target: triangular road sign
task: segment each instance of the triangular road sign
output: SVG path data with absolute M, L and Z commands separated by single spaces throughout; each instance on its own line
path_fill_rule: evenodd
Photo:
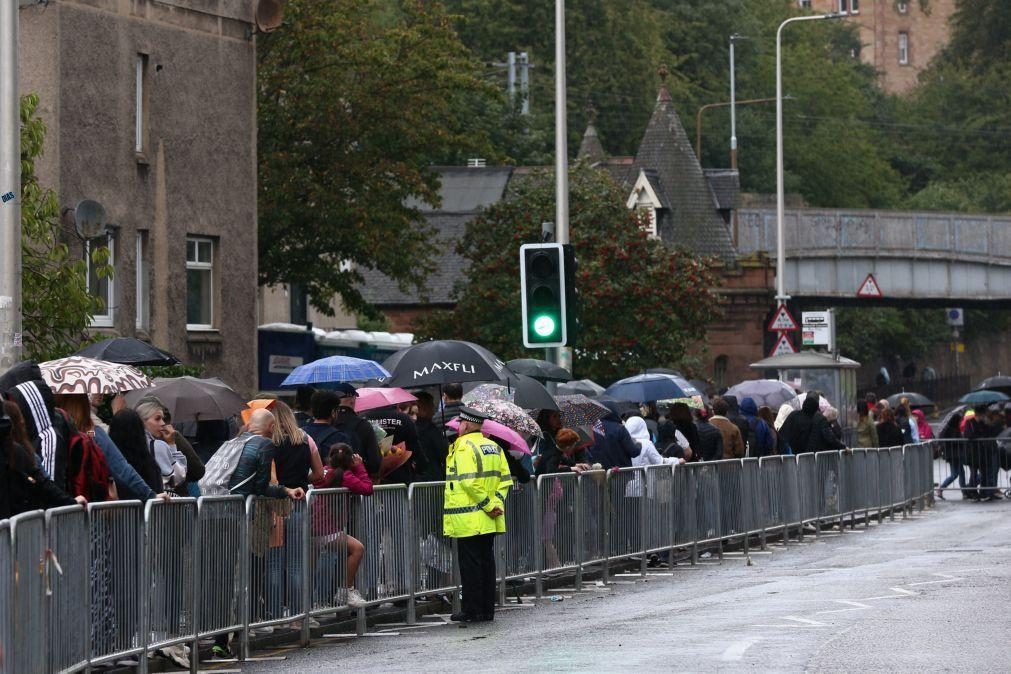
M 861 285 L 857 292 L 857 296 L 863 298 L 882 298 L 883 296 L 879 286 L 874 278 L 873 274 L 868 274 L 866 278 Z
M 768 327 L 768 331 L 779 332 L 786 332 L 798 330 L 798 325 L 796 321 L 785 305 L 780 305 L 773 317 Z
M 783 333 L 781 333 L 774 348 L 772 350 L 769 355 L 771 357 L 788 354 L 796 353 L 796 350 L 788 336 Z

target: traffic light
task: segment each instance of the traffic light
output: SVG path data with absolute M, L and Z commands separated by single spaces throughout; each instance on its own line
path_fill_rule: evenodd
M 567 342 L 566 270 L 563 245 L 555 243 L 523 244 L 520 249 L 521 295 L 524 346 L 529 348 L 565 346 Z

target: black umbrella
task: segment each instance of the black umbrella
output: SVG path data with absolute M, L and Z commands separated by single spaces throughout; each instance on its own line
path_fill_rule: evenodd
M 74 355 L 113 363 L 133 365 L 156 366 L 166 366 L 180 364 L 179 360 L 172 355 L 136 338 L 128 337 L 118 337 L 103 340 L 79 350 Z
M 485 383 L 471 382 L 464 384 L 464 390 L 468 392 L 464 397 L 464 402 L 469 404 L 472 399 L 481 399 L 489 397 L 502 397 L 527 410 L 543 410 L 560 411 L 559 406 L 543 384 L 531 377 L 514 373 L 509 376 L 507 383 Z M 494 391 L 483 390 L 490 388 Z
M 985 379 L 977 388 L 977 390 L 995 390 L 1007 393 L 1011 393 L 1011 376 L 998 375 Z
M 572 375 L 568 370 L 548 361 L 530 358 L 516 359 L 506 362 L 509 369 L 514 373 L 528 376 L 541 382 L 553 381 L 558 382 L 568 382 L 572 380 Z
M 591 380 L 587 379 L 581 379 L 559 384 L 556 390 L 556 394 L 561 395 L 571 395 L 580 394 L 592 397 L 603 393 L 604 388 Z
M 412 388 L 470 381 L 505 382 L 511 373 L 502 361 L 485 348 L 469 342 L 452 340 L 437 340 L 414 345 L 397 352 L 385 360 L 383 366 L 392 376 L 383 383 L 390 387 Z
M 935 403 L 924 395 L 912 392 L 902 392 L 891 395 L 887 398 L 888 404 L 893 408 L 898 406 L 903 398 L 907 398 L 911 409 L 935 407 Z
M 628 412 L 640 413 L 638 405 L 632 402 L 618 399 L 606 394 L 597 395 L 591 398 L 601 404 L 617 416 L 619 417 Z

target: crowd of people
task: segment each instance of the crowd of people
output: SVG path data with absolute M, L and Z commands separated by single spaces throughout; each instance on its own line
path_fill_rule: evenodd
M 945 500 L 944 491 L 957 480 L 963 499 L 978 501 L 997 501 L 1003 498 L 998 486 L 999 469 L 1011 470 L 1011 415 L 1011 403 L 994 403 L 989 405 L 981 405 L 952 413 L 938 435 L 941 440 L 966 440 L 970 442 L 943 442 L 939 444 L 939 454 L 950 466 L 950 474 L 938 485 L 937 497 Z M 966 468 L 969 476 L 966 480 Z
M 822 407 L 818 393 L 808 393 L 798 410 L 787 404 L 774 410 L 747 397 L 719 396 L 695 409 L 685 402 L 608 405 L 608 413 L 588 427 L 566 428 L 558 411 L 542 410 L 535 418 L 543 437 L 530 438 L 529 453 L 515 454 L 504 440 L 481 434 L 481 414 L 464 405 L 462 384 L 443 385 L 441 400 L 427 391 L 414 391 L 415 401 L 357 411 L 358 390 L 346 382 L 323 390 L 300 386 L 291 406 L 269 394 L 261 394 L 243 411 L 241 427 L 212 446 L 173 426 L 170 410 L 155 397 L 144 397 L 130 407 L 122 396 L 54 395 L 34 364 L 23 363 L 0 377 L 4 414 L 0 416 L 1 480 L 0 519 L 35 509 L 121 499 L 141 500 L 224 494 L 267 497 L 279 504 L 302 501 L 310 489 L 345 488 L 353 495 L 371 495 L 375 485 L 446 481 L 446 535 L 461 538 L 461 564 L 472 568 L 465 579 L 465 621 L 493 619 L 486 590 L 491 539 L 503 530 L 506 493 L 539 475 L 839 450 L 846 447 L 834 410 Z M 285 615 L 280 597 L 300 596 L 303 546 L 295 545 L 309 516 L 309 530 L 324 585 L 338 587 L 337 602 L 355 607 L 366 604 L 354 585 L 369 543 L 346 514 L 321 504 L 318 508 L 280 508 L 281 516 L 264 520 L 271 529 L 253 563 L 253 571 L 265 579 L 251 587 L 255 621 L 281 620 Z M 857 447 L 891 446 L 931 436 L 924 418 L 903 404 L 893 411 L 884 401 L 865 400 L 858 405 Z M 971 439 L 995 437 L 1004 427 L 1004 417 L 992 409 L 966 413 L 958 432 Z M 969 486 L 990 497 L 991 466 L 952 451 L 944 457 L 952 464 L 952 478 L 963 484 L 962 464 L 972 468 Z M 189 649 L 181 645 L 162 649 L 162 655 L 188 667 Z M 213 648 L 218 656 L 230 656 L 229 635 L 221 635 Z M 473 480 L 501 461 L 501 473 L 485 484 Z

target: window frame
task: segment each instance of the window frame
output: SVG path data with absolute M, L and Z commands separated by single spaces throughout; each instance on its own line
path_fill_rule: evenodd
M 105 306 L 105 314 L 92 314 L 90 318 L 90 327 L 99 328 L 111 328 L 115 326 L 115 274 L 102 279 L 98 278 L 94 280 L 107 282 L 105 297 L 99 298 L 104 300 Z M 116 259 L 115 238 L 112 232 L 106 232 L 104 236 L 93 237 L 84 241 L 84 247 L 86 267 L 86 285 L 89 296 L 98 297 L 91 292 L 92 276 L 92 243 L 104 237 L 106 246 L 109 250 L 109 265 L 115 268 Z
M 908 14 L 908 2 L 896 2 L 896 9 L 899 14 Z
M 147 136 L 148 86 L 148 55 L 144 53 L 137 53 L 135 63 L 135 129 L 134 150 L 137 155 L 145 155 L 148 148 Z
M 906 66 L 910 64 L 909 49 L 909 35 L 908 31 L 899 31 L 898 36 L 898 65 Z
M 145 230 L 137 230 L 136 234 L 135 253 L 135 326 L 137 330 L 146 332 L 150 330 L 150 269 L 147 259 L 149 244 L 149 232 Z
M 860 8 L 859 4 L 860 0 L 850 0 L 849 5 L 850 5 L 849 14 L 860 14 Z
M 811 9 L 812 5 L 812 0 L 798 0 L 798 4 L 799 8 L 804 9 Z
M 215 331 L 215 283 L 214 279 L 215 273 L 216 242 L 214 238 L 198 236 L 186 236 L 186 242 L 187 246 L 186 259 L 187 283 L 186 287 L 187 299 L 187 307 L 186 326 L 188 331 Z M 190 323 L 188 313 L 188 299 L 189 293 L 188 274 L 190 270 L 199 271 L 209 271 L 210 288 L 208 293 L 210 305 L 209 309 L 210 323 Z M 210 245 L 210 262 L 199 262 L 200 243 L 206 243 Z M 188 254 L 191 241 L 195 243 L 196 260 L 191 261 Z
M 837 12 L 844 14 L 848 14 L 850 5 L 849 0 L 837 0 Z

